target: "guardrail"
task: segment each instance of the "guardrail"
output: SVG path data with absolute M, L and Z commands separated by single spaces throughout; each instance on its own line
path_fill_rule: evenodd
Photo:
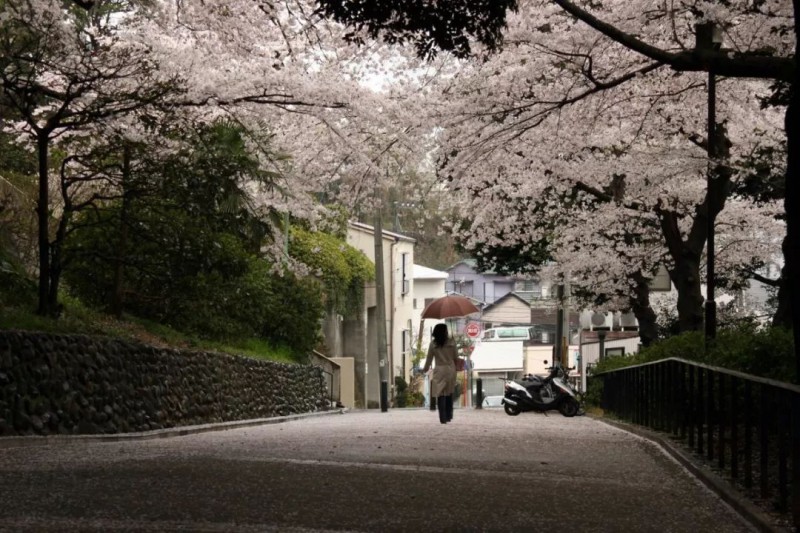
M 792 511 L 796 526 L 800 527 L 800 494 L 791 491 L 800 491 L 800 465 L 800 427 L 800 387 L 790 384 L 675 358 L 671 358 L 601 373 L 593 377 L 603 381 L 602 408 L 624 420 L 672 435 L 709 462 L 734 484 L 740 486 L 752 499 L 771 500 L 780 512 Z

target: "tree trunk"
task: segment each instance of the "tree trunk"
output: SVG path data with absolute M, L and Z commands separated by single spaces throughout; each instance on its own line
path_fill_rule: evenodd
M 656 314 L 652 308 L 649 298 L 650 292 L 649 281 L 640 273 L 635 276 L 636 284 L 634 296 L 630 301 L 631 305 L 631 309 L 638 322 L 640 342 L 645 346 L 649 346 L 657 340 L 658 336 L 658 331 L 656 318 Z
M 666 245 L 673 261 L 673 267 L 668 270 L 672 281 L 678 293 L 677 307 L 679 330 L 681 332 L 701 330 L 704 324 L 703 307 L 704 300 L 701 293 L 699 267 L 702 255 L 702 248 L 705 241 L 705 217 L 700 216 L 696 217 L 689 238 L 684 242 L 679 228 L 678 217 L 673 211 L 659 211 L 660 222 Z
M 37 136 L 38 166 L 39 189 L 37 206 L 38 224 L 39 270 L 38 283 L 38 305 L 37 314 L 45 316 L 49 316 L 52 312 L 49 304 L 50 272 L 49 214 L 49 182 L 48 163 L 49 131 L 38 131 Z
M 700 254 L 685 253 L 682 257 L 674 258 L 675 266 L 669 273 L 678 293 L 677 305 L 679 332 L 702 331 L 704 323 L 704 314 L 703 310 L 704 298 L 702 294 L 699 271 L 700 271 Z
M 785 125 L 787 140 L 787 167 L 785 193 L 785 207 L 787 222 L 786 246 L 784 247 L 785 259 L 784 281 L 789 285 L 791 313 L 791 321 L 793 329 L 795 362 L 795 383 L 800 383 L 800 282 L 797 278 L 800 266 L 800 213 L 798 203 L 800 199 L 800 189 L 797 184 L 800 179 L 800 69 L 797 65 L 797 59 L 800 55 L 800 26 L 797 21 L 800 14 L 800 0 L 793 0 L 795 40 L 795 67 L 790 96 L 785 119 Z M 800 394 L 793 394 L 790 425 L 792 435 L 790 445 L 792 452 L 792 477 L 794 481 L 791 506 L 795 528 L 800 528 L 800 491 L 797 484 L 800 479 Z
M 120 318 L 122 314 L 124 306 L 124 269 L 127 255 L 128 233 L 128 225 L 129 227 L 128 215 L 132 193 L 129 188 L 130 184 L 130 147 L 126 144 L 123 149 L 122 182 L 122 197 L 120 210 L 119 231 L 119 238 L 116 253 L 114 260 L 114 272 L 112 294 L 112 298 L 110 304 L 110 311 L 113 316 Z
M 800 283 L 797 278 L 800 267 L 800 204 L 800 187 L 798 183 L 800 179 L 800 70 L 796 65 L 785 120 L 787 143 L 787 169 L 785 183 L 785 206 L 787 226 L 787 245 L 784 249 L 785 255 L 785 278 L 790 294 L 791 320 L 794 338 L 795 362 L 795 382 L 800 382 L 800 311 Z M 796 39 L 795 62 L 800 55 L 800 28 L 797 17 L 800 13 L 800 0 L 793 0 L 795 20 L 795 35 Z M 800 525 L 800 515 L 796 515 L 797 525 Z M 795 512 L 800 513 L 796 507 Z
M 792 328 L 792 312 L 788 263 L 785 262 L 780 276 L 777 294 L 777 307 L 772 319 L 772 325 L 776 327 Z M 787 236 L 785 236 L 782 245 L 783 254 L 786 259 L 790 253 L 790 244 L 787 230 Z
M 58 301 L 58 292 L 64 265 L 63 251 L 68 227 L 72 216 L 74 212 L 73 205 L 69 194 L 67 177 L 62 173 L 60 177 L 60 190 L 63 202 L 63 209 L 58 224 L 54 238 L 50 245 L 50 284 L 48 298 L 48 303 L 51 316 L 59 316 L 61 312 L 61 307 Z
M 727 164 L 730 152 L 730 145 L 724 124 L 717 124 L 714 152 L 719 162 L 714 167 L 714 179 L 709 181 L 704 202 L 698 206 L 692 225 L 685 240 L 679 228 L 678 215 L 672 211 L 658 210 L 663 237 L 675 266 L 669 272 L 678 293 L 677 307 L 679 328 L 681 332 L 702 330 L 705 322 L 704 309 L 705 300 L 701 292 L 700 266 L 708 236 L 708 231 L 723 208 L 731 189 L 730 184 L 732 170 Z

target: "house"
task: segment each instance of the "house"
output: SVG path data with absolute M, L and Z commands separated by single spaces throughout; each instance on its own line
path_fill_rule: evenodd
M 448 277 L 446 287 L 446 291 L 458 293 L 485 303 L 492 303 L 508 293 L 514 291 L 515 280 L 513 276 L 502 275 L 492 272 L 478 272 L 477 267 L 477 261 L 473 259 L 463 259 L 447 268 Z
M 383 231 L 382 239 L 384 273 L 386 333 L 388 374 L 388 387 L 393 387 L 395 376 L 401 376 L 408 381 L 411 369 L 411 333 L 413 325 L 413 265 L 414 239 L 394 232 Z M 337 348 L 336 353 L 354 358 L 355 385 L 355 406 L 363 408 L 380 408 L 380 362 L 378 357 L 377 304 L 376 284 L 372 282 L 365 287 L 363 309 L 357 316 L 349 318 L 341 317 L 339 326 L 333 325 L 331 334 L 337 338 L 333 343 Z M 352 221 L 348 226 L 346 242 L 361 251 L 374 263 L 375 257 L 375 232 L 373 226 Z
M 531 304 L 534 300 L 536 294 L 532 292 L 509 292 L 484 308 L 481 315 L 481 320 L 484 325 L 484 329 L 500 326 L 511 325 L 527 325 L 531 324 Z
M 427 348 L 431 339 L 431 333 L 434 326 L 445 321 L 434 319 L 426 319 L 423 323 L 421 316 L 425 307 L 434 300 L 446 296 L 445 286 L 448 276 L 447 272 L 435 270 L 418 264 L 413 264 L 413 306 L 412 330 L 416 335 L 412 342 L 416 342 L 424 352 Z

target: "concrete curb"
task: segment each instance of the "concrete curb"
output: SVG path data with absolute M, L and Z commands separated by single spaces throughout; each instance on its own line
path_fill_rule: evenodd
M 740 493 L 729 483 L 715 473 L 699 465 L 686 451 L 679 448 L 664 435 L 641 427 L 614 420 L 603 418 L 596 415 L 589 415 L 591 418 L 616 428 L 633 434 L 651 441 L 657 444 L 708 488 L 715 493 L 758 531 L 770 533 L 770 532 L 791 533 L 794 529 L 777 526 L 769 515 Z
M 335 414 L 343 414 L 347 412 L 347 408 L 267 418 L 243 420 L 187 426 L 183 426 L 140 432 L 108 434 L 75 435 L 25 436 L 16 436 L 0 437 L 0 448 L 12 447 L 46 445 L 68 442 L 113 442 L 149 440 L 176 437 L 206 432 L 219 431 L 271 424 L 275 424 Z

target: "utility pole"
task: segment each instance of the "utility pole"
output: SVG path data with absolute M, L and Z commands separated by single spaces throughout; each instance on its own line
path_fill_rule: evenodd
M 564 285 L 560 283 L 557 287 L 557 306 L 556 331 L 554 342 L 555 344 L 554 348 L 553 363 L 554 366 L 556 361 L 563 364 L 564 358 L 564 344 L 563 340 L 564 334 Z
M 713 186 L 716 151 L 716 81 L 714 71 L 710 68 L 708 72 L 707 111 L 707 154 L 709 162 L 707 168 L 706 214 L 707 218 L 707 266 L 707 290 L 705 306 L 705 348 L 707 352 L 716 336 L 717 324 L 715 294 L 715 217 L 712 212 L 717 203 L 717 199 L 714 195 L 716 190 Z M 722 29 L 713 22 L 705 22 L 696 26 L 696 42 L 695 46 L 698 51 L 705 52 L 720 50 L 722 43 Z
M 717 326 L 715 294 L 715 218 L 712 214 L 713 205 L 717 200 L 711 196 L 715 189 L 712 185 L 714 174 L 714 165 L 716 137 L 716 85 L 715 74 L 710 70 L 708 74 L 708 116 L 707 153 L 709 160 L 707 173 L 707 284 L 705 333 L 706 337 L 706 351 L 708 351 L 708 345 L 715 339 Z
M 563 309 L 562 320 L 562 364 L 565 369 L 568 369 L 569 365 L 569 349 L 570 327 L 570 306 L 571 288 L 568 282 L 564 284 L 563 295 L 563 301 L 562 305 Z
M 376 286 L 376 295 L 377 351 L 379 363 L 380 391 L 380 404 L 382 412 L 388 412 L 388 376 L 386 319 L 383 247 L 382 212 L 381 207 L 376 207 L 374 230 L 375 264 Z

